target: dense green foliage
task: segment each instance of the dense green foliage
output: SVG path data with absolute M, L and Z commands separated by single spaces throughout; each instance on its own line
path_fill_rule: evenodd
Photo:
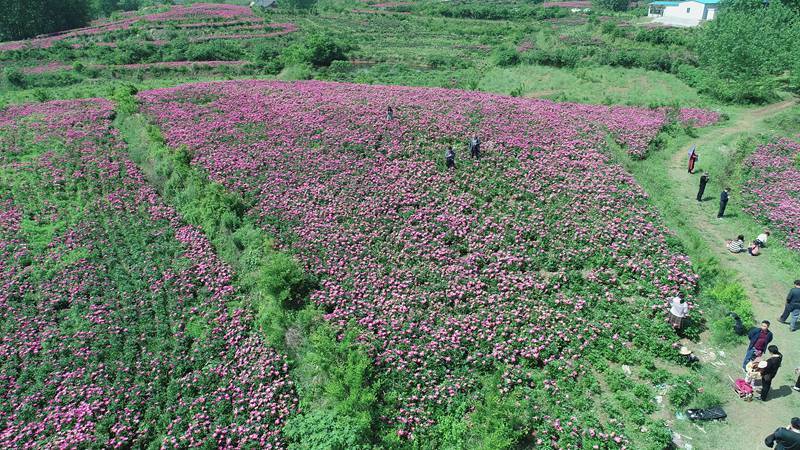
M 791 82 L 797 90 L 797 73 L 800 68 L 800 15 L 797 10 L 779 0 L 765 4 L 759 0 L 736 0 L 723 5 L 718 17 L 704 27 L 698 39 L 697 48 L 701 63 L 701 67 L 690 72 L 702 90 L 719 99 L 741 103 L 762 102 L 775 98 L 777 89 L 787 81 L 785 75 L 791 71 Z
M 88 23 L 91 17 L 91 9 L 87 0 L 0 0 L 0 41 L 22 39 L 38 35 L 81 27 Z
M 308 64 L 317 67 L 329 66 L 333 61 L 342 60 L 346 60 L 346 53 L 353 49 L 353 45 L 348 43 L 344 43 L 328 35 L 319 33 L 309 35 L 302 41 L 286 49 L 283 56 L 285 61 L 291 64 Z
M 601 10 L 618 11 L 623 11 L 627 9 L 629 4 L 628 0 L 592 0 L 592 4 L 594 8 Z

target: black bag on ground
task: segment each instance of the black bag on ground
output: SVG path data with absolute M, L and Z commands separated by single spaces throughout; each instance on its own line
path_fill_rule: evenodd
M 718 420 L 723 419 L 727 417 L 727 415 L 723 409 L 719 407 L 715 407 L 704 409 L 689 409 L 686 411 L 688 419 L 695 420 Z

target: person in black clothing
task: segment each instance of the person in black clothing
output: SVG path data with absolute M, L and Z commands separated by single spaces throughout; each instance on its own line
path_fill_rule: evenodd
M 388 106 L 387 108 L 386 119 L 389 121 L 393 120 L 393 110 L 391 106 Z
M 790 289 L 789 293 L 787 295 L 786 300 L 785 307 L 783 312 L 779 318 L 779 322 L 786 324 L 786 320 L 791 312 L 797 309 L 800 309 L 800 279 L 794 281 L 794 288 Z
M 796 417 L 791 419 L 790 427 L 782 427 L 775 430 L 775 432 L 767 436 L 764 442 L 767 447 L 777 450 L 781 450 L 800 449 L 800 418 Z
M 709 175 L 705 172 L 703 172 L 701 178 L 700 176 L 700 181 L 698 193 L 696 198 L 698 202 L 701 202 L 707 184 L 709 180 Z
M 445 153 L 446 167 L 449 169 L 455 169 L 455 152 L 452 147 L 451 145 Z
M 479 137 L 475 136 L 470 140 L 469 147 L 470 153 L 473 158 L 475 159 L 479 159 L 480 157 L 480 141 Z
M 770 357 L 766 361 L 768 366 L 762 370 L 762 381 L 761 400 L 766 402 L 771 387 L 771 383 L 782 363 L 782 355 L 779 351 L 778 347 L 774 345 L 770 345 L 768 349 L 770 353 Z
M 720 195 L 719 211 L 717 217 L 718 218 L 722 218 L 724 214 L 729 198 L 729 193 L 730 189 L 729 188 L 725 188 Z
M 796 391 L 800 392 L 800 367 L 796 368 L 795 369 L 795 374 L 799 375 L 794 386 L 792 386 L 792 389 Z

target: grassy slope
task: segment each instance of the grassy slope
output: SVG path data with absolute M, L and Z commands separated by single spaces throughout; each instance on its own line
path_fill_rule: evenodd
M 746 449 L 761 448 L 764 437 L 777 427 L 785 425 L 800 407 L 800 398 L 789 389 L 794 381 L 793 369 L 800 360 L 800 350 L 793 343 L 786 325 L 778 324 L 776 319 L 782 310 L 783 301 L 793 279 L 797 278 L 800 255 L 783 248 L 775 238 L 761 257 L 755 258 L 745 255 L 733 255 L 726 250 L 724 240 L 741 233 L 752 239 L 764 226 L 740 210 L 739 180 L 731 174 L 731 165 L 738 141 L 762 133 L 786 133 L 770 126 L 768 120 L 793 105 L 792 100 L 756 109 L 740 110 L 732 114 L 731 120 L 716 127 L 700 131 L 697 139 L 684 136 L 671 139 L 665 149 L 652 155 L 645 161 L 623 160 L 624 164 L 651 196 L 652 200 L 662 212 L 669 227 L 677 233 L 694 263 L 714 258 L 743 285 L 752 303 L 757 320 L 770 319 L 775 337 L 774 343 L 784 352 L 784 366 L 773 383 L 769 403 L 757 401 L 746 403 L 738 399 L 730 389 L 722 390 L 729 418 L 726 422 L 702 424 L 703 431 L 684 420 L 673 420 L 676 431 L 692 438 L 688 441 L 697 449 L 716 449 L 724 442 L 728 449 Z M 706 200 L 700 205 L 695 200 L 699 175 L 689 175 L 686 170 L 686 150 L 690 144 L 697 144 L 700 157 L 699 169 L 708 171 L 713 179 L 705 193 Z M 741 360 L 747 347 L 743 338 L 738 345 L 722 349 L 725 356 L 717 360 L 723 364 L 717 366 L 723 384 L 728 382 L 727 375 L 737 379 L 741 374 Z M 716 220 L 717 199 L 723 183 L 732 187 L 732 196 L 724 219 Z M 720 351 L 705 341 L 695 347 Z
M 544 98 L 560 101 L 568 101 L 584 103 L 620 104 L 646 106 L 653 104 L 668 104 L 676 102 L 682 106 L 706 106 L 710 104 L 708 100 L 702 97 L 693 89 L 673 75 L 636 68 L 630 69 L 611 67 L 593 67 L 570 69 L 528 65 L 509 68 L 495 68 L 487 72 L 480 81 L 479 89 L 494 92 Z

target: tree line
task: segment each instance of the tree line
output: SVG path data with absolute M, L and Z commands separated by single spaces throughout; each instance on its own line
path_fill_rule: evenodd
M 0 41 L 5 41 L 25 39 L 38 35 L 52 33 L 85 26 L 94 18 L 106 16 L 115 10 L 133 10 L 154 2 L 151 0 L 0 0 Z

